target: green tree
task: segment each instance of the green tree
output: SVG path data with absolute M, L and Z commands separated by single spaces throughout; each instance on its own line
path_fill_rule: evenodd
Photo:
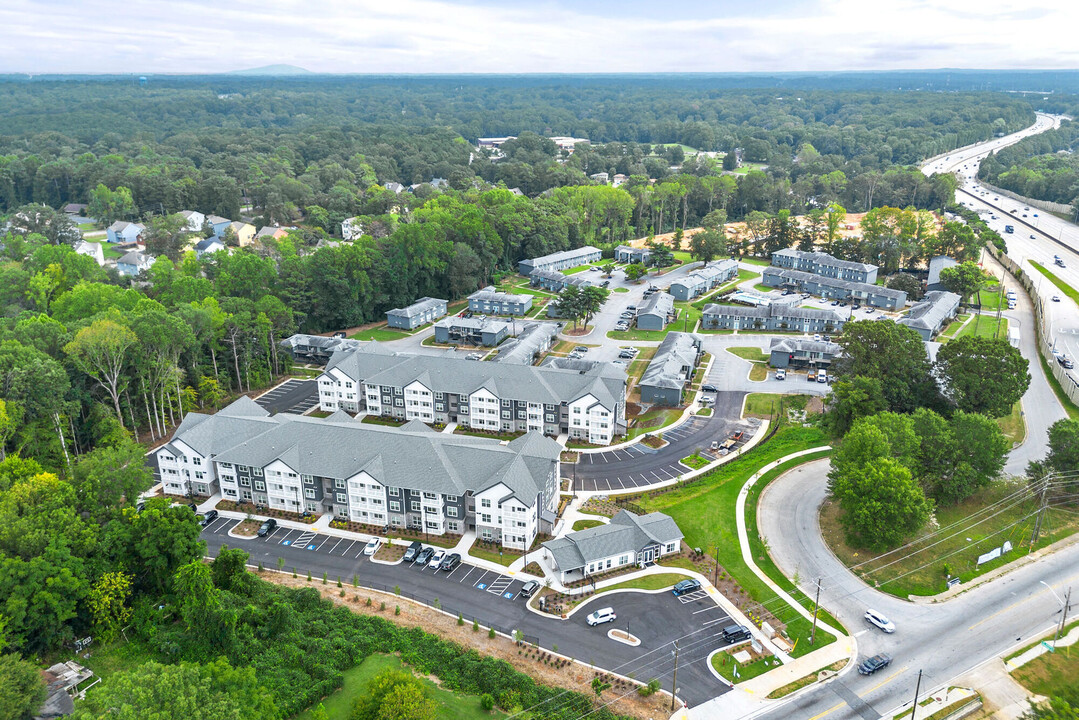
M 94 380 L 111 398 L 118 421 L 124 426 L 120 404 L 120 395 L 127 384 L 127 379 L 124 374 L 125 366 L 130 351 L 137 341 L 135 334 L 128 328 L 112 320 L 103 318 L 95 321 L 90 325 L 79 330 L 72 341 L 64 349 L 75 365 Z
M 725 238 L 720 230 L 700 230 L 692 236 L 689 242 L 690 252 L 692 257 L 706 264 L 721 254 L 724 250 Z
M 1007 452 L 1010 448 L 1010 444 L 997 423 L 983 414 L 957 411 L 951 419 L 953 442 L 952 446 L 953 461 L 950 473 L 942 478 L 929 492 L 939 504 L 954 504 L 968 497 L 997 477 L 1003 469 Z
M 16 654 L 0 654 L 0 709 L 0 720 L 24 720 L 36 715 L 47 697 L 47 688 L 39 668 L 32 662 L 23 660 Z
M 122 572 L 109 572 L 102 575 L 89 591 L 87 601 L 93 620 L 96 635 L 105 642 L 111 641 L 127 623 L 131 616 L 132 610 L 126 605 L 132 590 L 131 577 Z
M 1029 361 L 1006 340 L 969 336 L 952 340 L 939 349 L 936 360 L 936 374 L 943 381 L 945 397 L 961 410 L 988 414 L 994 417 L 1003 417 L 1010 413 L 1013 405 L 1022 398 L 1030 384 Z
M 888 288 L 902 291 L 906 293 L 909 300 L 916 301 L 920 300 L 924 295 L 924 293 L 921 282 L 916 276 L 906 273 L 898 273 L 889 277 L 885 283 Z
M 833 492 L 843 511 L 840 521 L 851 545 L 877 551 L 894 547 L 923 527 L 931 514 L 932 505 L 917 482 L 911 476 L 910 470 L 891 458 L 884 457 L 875 462 L 846 470 L 834 479 Z
M 624 272 L 627 280 L 631 282 L 636 282 L 646 275 L 648 271 L 644 265 L 640 263 L 634 263 L 624 267 Z
M 434 720 L 437 710 L 437 705 L 425 695 L 423 688 L 418 683 L 398 684 L 386 695 L 381 704 L 377 716 L 377 720 Z
M 988 284 L 988 280 L 982 268 L 973 262 L 967 261 L 955 266 L 943 269 L 940 273 L 940 281 L 948 290 L 957 294 L 965 300 L 972 300 L 980 290 Z
M 187 241 L 186 220 L 183 215 L 176 213 L 171 215 L 157 215 L 150 219 L 143 234 L 143 239 L 149 252 L 156 256 L 164 256 L 174 262 L 179 260 Z
M 134 508 L 124 508 L 122 519 L 111 522 L 105 527 L 101 545 L 112 555 L 112 561 L 123 566 L 132 575 L 136 588 L 143 592 L 160 595 L 171 590 L 175 574 L 179 568 L 202 557 L 206 546 L 200 539 L 201 528 L 194 513 L 186 505 L 160 506 L 149 504 L 142 512 L 135 513 Z
M 88 216 L 95 218 L 102 225 L 108 225 L 115 221 L 133 217 L 137 211 L 130 188 L 118 186 L 115 191 L 100 183 L 89 193 L 87 211 Z
M 937 385 L 931 374 L 931 366 L 921 337 L 911 328 L 892 322 L 856 321 L 847 323 L 836 342 L 843 348 L 843 353 L 835 362 L 836 371 L 841 377 L 860 376 L 879 380 L 888 409 L 898 412 L 910 412 L 918 407 L 934 404 L 937 400 Z
M 391 699 L 405 702 L 409 708 L 417 708 L 421 713 L 425 707 L 423 688 L 419 681 L 409 673 L 401 670 L 387 669 L 376 675 L 369 685 L 366 694 L 356 699 L 349 715 L 349 720 L 426 720 L 427 716 L 422 714 L 417 716 L 384 714 L 393 712 L 390 706 Z
M 125 500 L 128 505 L 134 504 L 140 493 L 148 489 L 153 483 L 152 472 L 146 463 L 145 448 L 126 437 L 114 444 L 105 444 L 81 456 L 75 465 L 72 483 L 76 497 L 76 509 L 102 518 L 109 512 L 118 509 Z
M 1073 690 L 1071 700 L 1054 694 L 1045 702 L 1037 703 L 1032 701 L 1030 709 L 1021 716 L 1021 720 L 1079 720 L 1079 698 L 1075 697 L 1076 694 Z
M 833 434 L 840 437 L 846 434 L 854 423 L 861 418 L 873 415 L 884 410 L 887 406 L 879 379 L 859 376 L 853 376 L 848 379 L 840 380 L 834 383 L 832 393 L 829 397 L 826 421 Z

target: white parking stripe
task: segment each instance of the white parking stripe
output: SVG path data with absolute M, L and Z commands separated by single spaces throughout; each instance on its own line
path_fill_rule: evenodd
M 469 568 L 468 572 L 461 578 L 460 578 L 459 582 L 462 582 L 476 569 L 475 566 L 468 566 Z
M 336 548 L 343 540 L 343 538 L 339 538 L 332 548 L 328 549 L 328 553 L 332 553 Z

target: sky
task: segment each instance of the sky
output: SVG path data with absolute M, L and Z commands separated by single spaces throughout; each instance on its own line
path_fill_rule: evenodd
M 0 5 L 0 73 L 220 73 L 273 64 L 288 64 L 326 73 L 540 73 L 833 71 L 950 68 L 1037 69 L 1079 68 L 1079 3 L 1072 0 L 938 0 L 592 0 L 242 0 L 4 0 Z

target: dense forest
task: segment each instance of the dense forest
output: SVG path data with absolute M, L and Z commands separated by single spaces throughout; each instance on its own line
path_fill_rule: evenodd
M 987 157 L 980 165 L 979 177 L 995 185 L 1027 197 L 1079 207 L 1079 123 L 1072 121 L 1063 121 L 1059 129 L 1050 130 L 1024 139 Z

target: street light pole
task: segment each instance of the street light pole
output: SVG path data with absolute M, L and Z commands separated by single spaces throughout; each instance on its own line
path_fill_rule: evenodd
M 1069 587 L 1063 607 L 1062 618 L 1054 639 L 1054 648 L 1065 626 L 1070 604 L 1071 591 L 1071 587 Z
M 922 670 L 919 670 L 919 674 L 917 680 L 915 693 L 910 720 L 915 720 L 915 718 L 918 706 L 918 699 L 920 688 L 920 683 L 922 676 Z
M 817 627 L 817 620 L 819 605 L 819 599 L 821 587 L 821 579 L 818 577 L 816 596 L 814 608 L 813 623 L 810 641 L 810 645 L 814 644 L 816 627 Z
M 677 639 L 674 643 L 675 648 L 673 652 L 674 660 L 674 667 L 672 681 L 672 690 L 671 711 L 675 711 L 675 705 L 677 689 L 677 675 L 679 651 Z

